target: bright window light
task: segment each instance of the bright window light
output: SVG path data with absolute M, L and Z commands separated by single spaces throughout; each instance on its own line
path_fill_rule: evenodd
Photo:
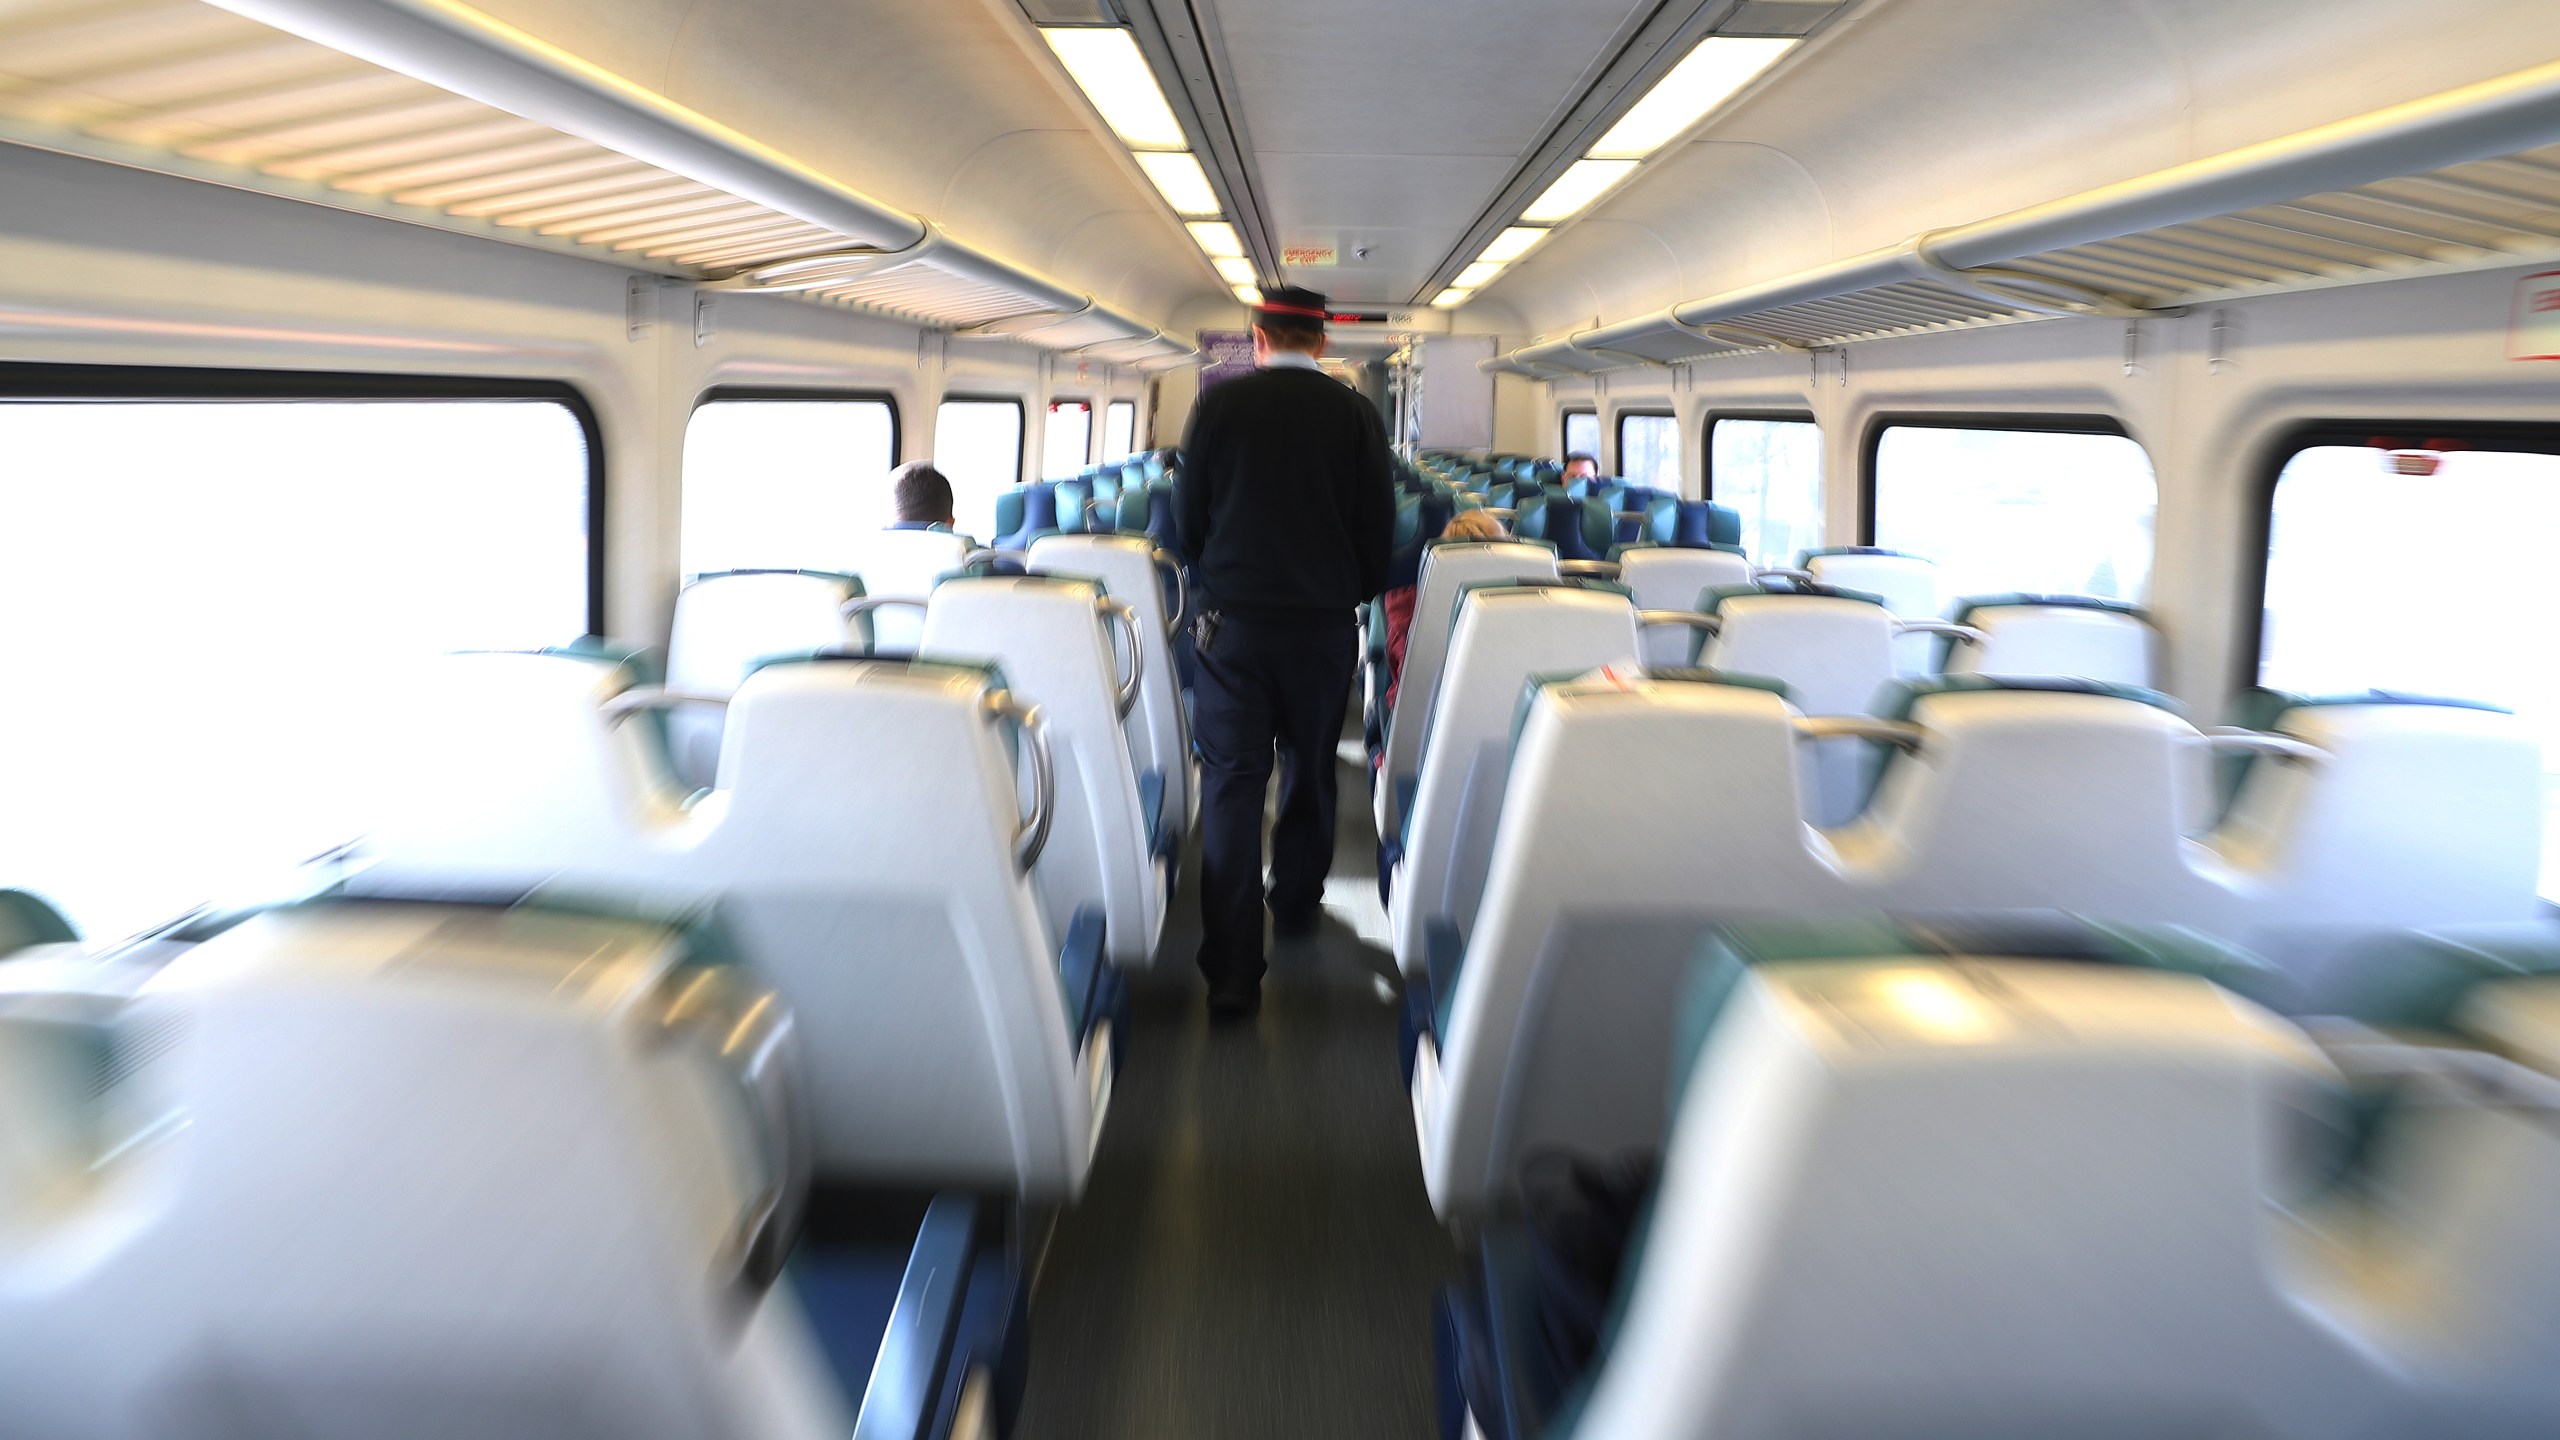
M 1625 159 L 1584 159 L 1574 163 L 1523 212 L 1522 220 L 1535 223 L 1556 223 L 1571 218 L 1636 169 L 1637 161 Z
M 1464 288 L 1452 287 L 1443 290 L 1431 303 L 1436 308 L 1453 308 L 1464 304 L 1472 296 L 1472 291 Z
M 1252 284 L 1257 278 L 1253 262 L 1243 257 L 1224 256 L 1213 259 L 1213 264 L 1222 278 L 1233 284 Z
M 1137 150 L 1179 150 L 1186 146 L 1186 140 L 1141 52 L 1127 31 L 1114 28 L 1047 28 L 1041 33 L 1093 105 L 1123 142 Z
M 1262 298 L 1259 289 L 1255 285 L 1240 284 L 1233 286 L 1233 292 L 1238 300 L 1249 306 L 1258 306 Z
M 1503 266 L 1497 262 L 1479 261 L 1466 266 L 1455 278 L 1454 287 L 1472 290 L 1488 284 L 1501 273 Z
M 1241 257 L 1244 253 L 1240 239 L 1231 225 L 1223 221 L 1192 221 L 1187 225 L 1193 237 L 1205 252 L 1214 258 Z
M 1797 43 L 1793 38 L 1758 38 L 1712 36 L 1703 41 L 1612 127 L 1589 153 L 1593 157 L 1643 158 L 1671 141 L 1761 73 Z
M 1547 233 L 1542 227 L 1515 226 L 1503 230 L 1480 254 L 1479 260 L 1501 264 L 1517 259 Z
M 1135 157 L 1159 191 L 1177 213 L 1185 215 L 1214 215 L 1221 209 L 1203 169 L 1194 156 L 1181 152 L 1138 152 Z

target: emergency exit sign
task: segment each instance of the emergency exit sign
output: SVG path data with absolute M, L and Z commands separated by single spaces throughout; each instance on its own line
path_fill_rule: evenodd
M 1336 266 L 1338 262 L 1337 246 L 1289 246 L 1283 248 L 1281 262 L 1284 268 L 1319 268 Z

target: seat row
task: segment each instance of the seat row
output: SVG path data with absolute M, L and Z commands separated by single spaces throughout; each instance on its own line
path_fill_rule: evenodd
M 1656 1138 L 1661 1163 L 1576 1161 L 1567 1184 L 1542 1170 L 1484 1225 L 1469 1268 L 1441 1307 L 1443 1431 L 1519 1440 L 1856 1435 L 1879 1437 L 2236 1434 L 2354 1440 L 2416 1435 L 2521 1437 L 2546 1431 L 2560 1394 L 2560 1234 L 2547 1203 L 2560 1157 L 2560 928 L 2546 923 L 2378 937 L 2368 968 L 2417 983 L 2365 992 L 2351 1018 L 2292 1023 L 2254 998 L 2283 986 L 2256 956 L 2188 933 L 2068 919 L 1945 918 L 1741 923 L 1706 931 L 1683 957 L 1677 1032 L 1620 1042 L 1662 1046 L 1671 1111 Z
M 1170 550 L 1178 545 L 1172 483 L 1179 466 L 1178 452 L 1167 450 L 1134 457 L 1128 461 L 1092 467 L 1069 479 L 1036 481 L 1014 487 L 996 496 L 994 548 L 1020 551 L 1046 535 L 1101 533 L 1144 534 Z

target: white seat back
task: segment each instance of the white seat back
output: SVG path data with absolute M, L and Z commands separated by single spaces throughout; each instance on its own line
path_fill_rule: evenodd
M 1056 771 L 1057 813 L 1036 879 L 1053 931 L 1063 935 L 1078 909 L 1099 905 L 1106 917 L 1108 954 L 1122 967 L 1150 964 L 1167 908 L 1167 868 L 1154 851 L 1154 818 L 1144 814 L 1120 698 L 1131 660 L 1110 608 L 1118 608 L 1093 581 L 1041 576 L 960 578 L 937 587 L 925 618 L 923 655 L 995 664 L 1016 695 L 1041 707 L 1047 719 Z M 1143 647 L 1134 659 L 1143 668 Z
M 2122 611 L 2067 604 L 2038 603 L 2032 599 L 2015 603 L 1969 603 L 1957 618 L 1983 633 L 1981 644 L 1955 643 L 1946 650 L 1945 674 L 1980 674 L 2019 678 L 2068 678 L 2148 688 L 2159 686 L 2161 636 L 2144 617 Z
M 1625 597 L 1603 591 L 1546 587 L 1473 592 L 1461 611 L 1422 757 L 1416 797 L 1407 819 L 1390 899 L 1395 954 L 1407 975 L 1421 972 L 1426 928 L 1436 921 L 1453 925 L 1462 936 L 1472 924 L 1490 857 L 1510 763 L 1512 726 L 1524 683 L 1535 675 L 1586 670 L 1632 660 L 1639 638 L 1633 607 Z
M 616 806 L 643 819 L 628 827 L 563 827 L 487 789 L 448 787 L 442 817 L 403 817 L 376 832 L 377 864 L 351 882 L 360 889 L 409 894 L 421 886 L 476 890 L 548 883 L 675 903 L 716 901 L 751 965 L 789 995 L 809 1044 L 810 1107 L 821 1170 L 850 1178 L 1017 1189 L 1031 1195 L 1072 1196 L 1081 1188 L 1092 1140 L 1090 1054 L 1079 1057 L 1059 982 L 1057 945 L 1015 855 L 1020 805 L 1011 738 L 988 705 L 989 676 L 971 668 L 859 660 L 770 666 L 747 680 L 731 705 L 715 790 L 682 811 Z M 512 715 L 490 686 L 453 697 L 456 707 L 486 710 L 489 733 L 553 728 L 562 686 L 522 677 Z M 599 715 L 581 733 L 604 745 L 614 734 Z M 592 668 L 592 662 L 546 657 L 541 664 Z
M 703 575 L 688 583 L 678 595 L 668 645 L 667 684 L 674 691 L 716 698 L 731 696 L 754 662 L 773 655 L 861 646 L 861 628 L 842 613 L 846 602 L 863 592 L 861 583 L 847 576 L 805 571 L 735 571 Z M 719 749 L 720 711 L 697 707 L 670 714 L 666 722 L 677 776 L 697 787 L 710 784 Z
M 1172 556 L 1142 535 L 1052 535 L 1033 542 L 1026 557 L 1036 573 L 1100 579 L 1110 597 L 1126 602 L 1138 612 L 1143 671 L 1139 704 L 1128 718 L 1129 739 L 1141 770 L 1162 776 L 1164 813 L 1187 831 L 1197 792 L 1192 773 L 1191 743 L 1171 644 L 1173 629 L 1181 618 L 1171 614 L 1160 579 Z
M 121 1004 L 97 1046 L 135 1059 L 38 1100 L 79 1120 L 87 1152 L 30 1207 L 0 1179 L 0 1381 L 11 1433 L 79 1440 L 217 1440 L 240 1435 L 535 1436 L 803 1440 L 851 1431 L 852 1411 L 791 1288 L 741 1279 L 741 1255 L 797 1141 L 787 1126 L 757 1126 L 768 1069 L 749 1069 L 781 1008 L 757 988 L 719 984 L 656 926 L 470 907 L 324 904 L 258 916 L 180 956 Z M 0 996 L 0 1054 L 31 1039 L 6 1011 Z M 117 1150 L 157 1120 L 166 1137 Z
M 1707 641 L 1700 658 L 1708 667 L 1732 673 L 1766 676 L 1784 682 L 1797 708 L 1806 715 L 1868 715 L 1878 695 L 1898 674 L 1896 621 L 1884 607 L 1862 599 L 1776 593 L 1726 597 L 1716 612 L 1723 628 Z M 1863 750 L 1853 741 L 1826 741 L 1815 746 L 1807 812 L 1819 824 L 1840 824 L 1853 817 L 1863 796 Z
M 1557 578 L 1557 556 L 1552 546 L 1514 541 L 1433 542 L 1427 542 L 1417 581 L 1415 607 L 1397 687 L 1397 702 L 1388 721 L 1384 753 L 1373 801 L 1379 834 L 1392 834 L 1401 821 L 1396 798 L 1397 781 L 1414 773 L 1445 658 L 1461 587 L 1480 581 Z
M 926 601 L 938 578 L 960 569 L 975 544 L 968 536 L 947 531 L 885 529 L 856 536 L 848 566 L 861 578 L 864 595 Z M 871 613 L 874 648 L 881 653 L 911 653 L 921 639 L 922 611 L 904 606 L 886 606 Z
M 1702 593 L 1711 588 L 1752 584 L 1753 568 L 1745 556 L 1726 551 L 1664 546 L 1641 546 L 1626 549 L 1619 554 L 1620 582 L 1627 586 L 1637 609 L 1697 611 Z M 1641 660 L 1646 666 L 1656 668 L 1688 666 L 1696 632 L 1684 627 L 1649 627 L 1641 637 Z
M 1892 614 L 1905 620 L 1932 620 L 1940 617 L 1942 601 L 1936 564 L 1927 558 L 1869 547 L 1857 547 L 1810 555 L 1803 566 L 1819 584 L 1877 594 Z M 1923 634 L 1906 635 L 1896 642 L 1899 668 L 1904 675 L 1920 675 L 1934 670 L 1934 638 Z
M 2107 1434 L 2159 1440 L 2229 1423 L 2291 1440 L 2375 1430 L 2369 1374 L 2287 1285 L 2268 1243 L 2289 1107 L 2311 1104 L 2328 1067 L 2290 1028 L 2195 978 L 2098 965 L 1915 961 L 1763 966 L 1741 982 L 1687 1085 L 1639 1274 L 1577 1433 L 1646 1440 L 1713 1435 L 1744 1440 L 1810 1435 L 2026 1437 L 2074 1432 L 2103 1395 Z

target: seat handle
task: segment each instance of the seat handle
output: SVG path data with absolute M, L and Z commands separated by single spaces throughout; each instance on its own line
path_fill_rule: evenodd
M 1817 577 L 1807 569 L 1788 567 L 1768 567 L 1755 570 L 1752 575 L 1755 582 L 1766 582 L 1772 580 L 1785 580 L 1808 584 L 1819 583 Z
M 1188 578 L 1178 556 L 1170 549 L 1159 547 L 1152 553 L 1155 564 L 1171 573 L 1176 589 L 1176 602 L 1167 622 L 1168 637 L 1179 632 L 1180 627 L 1188 617 L 1190 595 Z
M 1978 628 L 1941 620 L 1921 619 L 1906 619 L 1896 621 L 1896 636 L 1919 634 L 1944 636 L 1959 644 L 1979 647 L 1987 642 L 1987 633 Z
M 910 596 L 881 595 L 877 596 L 859 596 L 845 601 L 841 608 L 842 618 L 855 619 L 880 609 L 893 606 L 910 607 L 922 612 L 929 607 L 926 600 Z
M 1675 610 L 1638 610 L 1637 615 L 1639 625 L 1644 627 L 1683 625 L 1711 636 L 1721 635 L 1721 618 L 1699 612 Z
M 2244 754 L 2303 764 L 2313 764 L 2329 758 L 2329 751 L 2308 742 L 2271 732 L 2228 726 L 2209 728 L 2202 732 L 2203 744 L 2216 753 Z
M 1617 562 L 1601 560 L 1568 560 L 1558 562 L 1557 569 L 1560 575 L 1615 579 L 1620 575 L 1621 567 Z
M 1006 691 L 989 691 L 985 698 L 985 712 L 990 720 L 1011 719 L 1019 725 L 1032 768 L 1033 812 L 1019 824 L 1015 842 L 1015 859 L 1020 870 L 1027 872 L 1034 866 L 1043 851 L 1052 827 L 1055 793 L 1054 764 L 1043 710 L 1037 705 L 1024 705 Z
M 747 984 L 735 966 L 692 966 L 669 972 L 658 993 L 658 1022 L 669 1037 L 698 1036 L 747 1092 L 772 1171 L 726 1244 L 724 1263 L 736 1285 L 749 1297 L 761 1295 L 779 1278 L 801 1232 L 814 1165 L 801 1086 L 799 1043 L 793 1011 L 777 990 Z
M 603 702 L 602 711 L 608 725 L 618 725 L 636 715 L 651 711 L 685 705 L 725 708 L 732 703 L 729 697 L 709 694 L 677 691 L 661 686 L 641 686 L 625 689 Z
M 1919 753 L 1927 732 L 1915 723 L 1864 716 L 1798 716 L 1792 722 L 1798 738 L 1813 741 L 1836 739 L 1860 739 L 1890 745 L 1907 753 Z
M 1097 602 L 1098 610 L 1120 627 L 1129 657 L 1128 675 L 1120 681 L 1117 696 L 1117 714 L 1124 719 L 1134 710 L 1140 695 L 1140 685 L 1144 672 L 1144 653 L 1141 642 L 1138 617 L 1134 606 L 1119 600 L 1104 598 Z

